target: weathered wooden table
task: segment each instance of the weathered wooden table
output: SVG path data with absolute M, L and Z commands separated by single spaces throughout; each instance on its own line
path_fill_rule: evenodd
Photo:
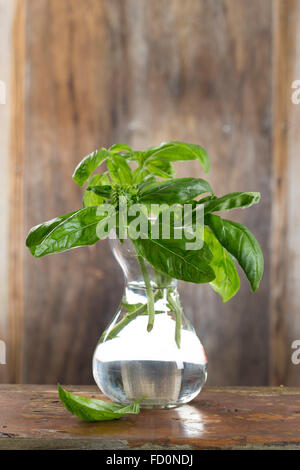
M 129 415 L 117 421 L 94 423 L 84 423 L 65 410 L 59 400 L 55 386 L 11 385 L 0 385 L 0 449 L 152 449 L 237 449 L 300 448 L 300 389 L 283 388 L 207 388 L 190 404 L 171 410 L 144 410 L 138 415 Z M 103 399 L 94 386 L 65 387 L 74 393 Z

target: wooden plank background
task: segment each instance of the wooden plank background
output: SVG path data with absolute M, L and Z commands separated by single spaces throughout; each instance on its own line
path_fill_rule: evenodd
M 9 339 L 9 322 L 8 318 L 9 298 L 9 257 L 10 253 L 9 238 L 10 196 L 10 152 L 12 109 L 13 105 L 11 100 L 12 80 L 11 48 L 12 30 L 16 14 L 16 6 L 15 1 L 11 1 L 9 7 L 6 0 L 0 0 L 0 79 L 5 83 L 6 95 L 6 104 L 0 104 L 0 167 L 1 165 L 0 206 L 1 219 L 0 228 L 0 251 L 1 255 L 0 272 L 0 340 L 5 341 L 6 345 L 6 361 L 8 356 L 7 346 L 11 343 Z M 0 383 L 10 382 L 9 370 L 8 365 L 0 364 Z
M 121 140 L 139 149 L 171 139 L 201 143 L 211 155 L 212 168 L 209 180 L 218 193 L 243 190 L 262 191 L 262 203 L 247 211 L 237 211 L 233 218 L 248 225 L 260 240 L 265 258 L 265 273 L 259 292 L 252 294 L 243 275 L 241 290 L 233 300 L 225 305 L 208 286 L 180 285 L 185 312 L 193 322 L 205 346 L 209 361 L 209 383 L 221 385 L 263 385 L 269 382 L 300 385 L 299 372 L 290 362 L 291 340 L 300 338 L 300 323 L 297 319 L 297 259 L 298 215 L 297 150 L 300 144 L 297 129 L 300 107 L 290 104 L 290 80 L 300 78 L 300 63 L 296 59 L 300 26 L 300 0 L 254 0 L 247 2 L 236 0 L 185 0 L 140 0 L 20 0 L 13 14 L 19 27 L 12 29 L 11 58 L 18 66 L 14 73 L 17 78 L 14 94 L 20 93 L 18 113 L 11 122 L 12 157 L 19 161 L 10 171 L 11 202 L 10 211 L 10 263 L 8 281 L 4 278 L 10 307 L 4 308 L 2 317 L 10 326 L 8 339 L 10 356 L 6 367 L 11 381 L 30 383 L 92 383 L 91 358 L 97 339 L 115 311 L 123 289 L 122 275 L 116 263 L 108 253 L 108 242 L 37 260 L 24 249 L 24 236 L 31 226 L 81 206 L 81 191 L 71 180 L 73 169 L 82 156 L 100 146 L 108 146 Z M 203 176 L 198 164 L 178 164 L 178 176 Z M 283 81 L 279 78 L 287 64 L 289 69 Z M 286 231 L 286 224 L 296 229 Z M 288 134 L 281 122 L 288 126 Z
M 270 331 L 271 349 L 270 379 L 273 384 L 279 383 L 300 384 L 300 372 L 299 365 L 294 365 L 290 359 L 292 341 L 300 339 L 300 328 L 299 305 L 300 297 L 298 288 L 300 252 L 298 239 L 300 226 L 299 205 L 300 194 L 298 177 L 300 168 L 299 152 L 300 146 L 300 135 L 299 131 L 300 117 L 300 106 L 292 103 L 291 96 L 294 91 L 291 87 L 293 81 L 300 78 L 300 0 L 290 0 L 285 3 L 277 0 L 274 15 L 274 94 L 273 173 L 273 197 L 272 256 L 271 305 L 271 327 Z

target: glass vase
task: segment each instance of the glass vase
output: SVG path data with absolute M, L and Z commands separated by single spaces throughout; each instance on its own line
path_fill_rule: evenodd
M 131 241 L 127 239 L 121 243 L 118 239 L 111 239 L 110 243 L 113 252 L 123 271 L 125 278 L 125 291 L 120 305 L 112 321 L 102 335 L 96 347 L 93 358 L 93 376 L 98 386 L 104 394 L 115 402 L 128 404 L 140 398 L 145 397 L 141 404 L 142 408 L 171 408 L 189 402 L 200 392 L 207 378 L 207 362 L 204 349 L 191 323 L 185 316 L 180 303 L 176 281 L 155 271 L 148 263 L 138 257 Z M 154 317 L 149 310 L 149 302 L 154 308 Z

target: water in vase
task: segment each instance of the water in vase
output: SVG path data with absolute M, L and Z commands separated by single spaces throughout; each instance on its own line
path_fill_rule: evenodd
M 147 310 L 132 319 L 130 315 L 133 310 L 129 305 L 142 306 L 146 301 L 145 289 L 138 286 L 129 285 L 125 291 L 125 295 L 127 310 L 122 307 L 98 344 L 95 351 L 93 361 L 93 374 L 97 384 L 103 393 L 115 401 L 123 403 L 130 403 L 144 396 L 146 397 L 142 403 L 141 407 L 164 408 L 176 406 L 190 401 L 198 394 L 206 381 L 207 373 L 207 362 L 203 347 L 190 322 L 183 315 L 180 336 L 180 348 L 175 342 L 175 314 L 170 307 L 166 297 L 170 294 L 170 288 L 161 294 L 155 304 L 156 312 L 154 326 L 151 332 L 147 332 Z

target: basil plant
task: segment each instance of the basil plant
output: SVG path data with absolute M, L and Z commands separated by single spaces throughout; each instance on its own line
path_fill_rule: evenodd
M 32 227 L 25 242 L 34 257 L 39 257 L 68 250 L 76 247 L 95 244 L 113 231 L 118 235 L 121 241 L 126 236 L 132 239 L 144 279 L 148 300 L 147 306 L 149 318 L 148 331 L 152 330 L 154 319 L 154 296 L 146 266 L 148 262 L 156 273 L 184 281 L 196 283 L 208 283 L 226 302 L 236 294 L 240 286 L 240 281 L 236 266 L 236 261 L 240 265 L 248 280 L 253 291 L 257 291 L 263 272 L 263 257 L 259 244 L 248 228 L 241 224 L 214 214 L 218 212 L 248 207 L 259 202 L 260 194 L 256 192 L 234 192 L 219 197 L 215 195 L 209 183 L 201 178 L 176 178 L 172 162 L 197 160 L 206 174 L 210 168 L 209 156 L 202 146 L 180 142 L 166 142 L 157 147 L 151 147 L 144 151 L 135 151 L 126 144 L 116 144 L 108 149 L 102 148 L 89 154 L 79 163 L 74 172 L 73 179 L 80 186 L 86 185 L 83 197 L 83 208 Z M 162 236 L 159 229 L 162 218 L 166 209 L 175 206 L 181 208 L 188 206 L 190 213 L 190 227 L 192 231 L 198 209 L 201 208 L 203 223 L 201 227 L 202 243 L 197 249 L 190 249 L 186 235 L 178 237 L 176 231 L 180 225 L 176 219 L 176 211 L 170 216 L 171 234 L 168 238 Z M 142 204 L 145 209 L 150 208 L 155 214 L 155 224 L 159 227 L 154 237 L 153 230 L 153 221 L 146 209 L 142 211 L 145 223 L 141 224 L 140 236 L 134 237 L 128 229 L 120 226 L 120 218 L 115 216 L 121 212 L 122 205 L 126 205 L 128 213 L 133 204 Z M 101 166 L 103 173 L 94 173 Z M 134 218 L 129 216 L 127 222 Z M 111 210 L 103 210 L 107 207 Z

